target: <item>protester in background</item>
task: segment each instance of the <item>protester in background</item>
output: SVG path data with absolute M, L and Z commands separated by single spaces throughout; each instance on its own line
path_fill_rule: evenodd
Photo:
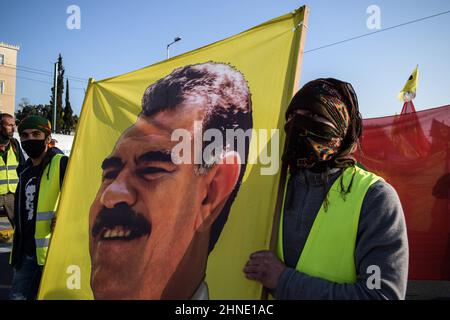
M 356 162 L 352 155 L 356 149 L 362 130 L 362 121 L 355 92 L 350 84 L 334 79 L 319 79 L 306 84 L 292 99 L 286 114 L 287 147 L 283 159 L 288 164 L 289 170 L 278 238 L 277 255 L 270 251 L 260 251 L 252 254 L 244 269 L 247 278 L 258 281 L 267 288 L 278 299 L 405 299 L 408 271 L 408 243 L 404 215 L 400 201 L 394 188 L 379 177 L 356 166 Z
M 57 140 L 55 139 L 51 139 L 50 143 L 49 144 L 50 149 L 51 148 L 56 147 Z
M 59 142 L 55 139 L 51 139 L 51 140 L 48 146 L 53 149 L 53 151 L 60 154 L 64 154 L 64 153 L 61 149 L 56 146 L 56 143 Z
M 14 194 L 16 190 L 18 179 L 17 168 L 26 162 L 18 141 L 13 137 L 15 126 L 15 120 L 13 116 L 3 112 L 0 116 L 0 212 L 3 211 L 7 216 L 12 226 L 14 226 Z
M 35 299 L 37 294 L 43 266 L 45 262 L 49 243 L 55 222 L 55 212 L 66 167 L 68 158 L 48 146 L 51 140 L 51 127 L 48 120 L 39 116 L 29 116 L 20 123 L 18 129 L 21 141 L 22 147 L 29 157 L 19 175 L 19 183 L 17 187 L 15 203 L 15 225 L 11 263 L 14 268 L 14 275 L 10 294 L 10 298 L 16 300 Z

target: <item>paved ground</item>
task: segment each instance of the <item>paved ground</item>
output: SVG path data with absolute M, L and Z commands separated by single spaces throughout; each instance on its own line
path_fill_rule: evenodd
M 450 300 L 450 281 L 417 281 L 409 280 L 408 283 L 407 293 L 406 300 Z
M 12 269 L 9 264 L 9 253 L 0 253 L 0 300 L 4 300 L 8 298 L 12 277 Z
M 407 300 L 414 300 L 418 299 L 422 300 L 437 299 L 441 299 L 450 300 L 450 281 L 409 281 L 408 284 Z M 11 249 L 11 244 L 0 241 L 0 301 L 8 298 L 13 272 L 9 264 L 9 256 Z M 10 228 L 8 220 L 4 217 L 0 217 L 0 231 Z
M 0 300 L 7 299 L 9 293 L 12 277 L 12 269 L 9 264 L 9 257 L 11 249 L 11 243 L 6 243 L 0 240 Z M 0 231 L 11 229 L 8 219 L 5 217 L 0 217 Z

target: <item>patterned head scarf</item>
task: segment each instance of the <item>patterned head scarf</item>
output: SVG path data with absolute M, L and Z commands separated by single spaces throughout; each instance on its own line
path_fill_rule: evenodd
M 326 163 L 328 167 L 339 167 L 343 168 L 353 166 L 356 162 L 352 156 L 361 134 L 362 120 L 358 108 L 357 97 L 351 84 L 338 80 L 330 78 L 326 79 L 317 79 L 306 84 L 293 98 L 286 113 L 287 148 L 283 158 L 288 164 L 292 171 L 311 166 L 319 162 Z

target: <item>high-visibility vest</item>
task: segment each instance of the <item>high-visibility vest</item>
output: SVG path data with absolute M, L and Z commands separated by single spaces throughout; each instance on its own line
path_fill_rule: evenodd
M 37 263 L 40 265 L 44 265 L 46 258 L 51 236 L 51 224 L 52 220 L 55 216 L 56 209 L 58 204 L 60 192 L 60 160 L 64 155 L 60 154 L 56 154 L 45 168 L 42 174 L 38 191 L 39 192 L 36 213 L 36 218 L 35 239 Z
M 350 192 L 343 197 L 341 193 L 340 176 L 334 182 L 328 194 L 328 210 L 325 211 L 323 203 L 318 213 L 296 266 L 296 270 L 311 276 L 342 284 L 346 283 L 351 284 L 356 282 L 357 276 L 354 256 L 359 219 L 362 205 L 367 190 L 377 181 L 383 179 L 374 174 L 357 167 L 351 167 L 344 170 L 343 175 L 344 190 L 346 190 L 354 174 L 354 178 Z M 284 262 L 283 239 L 283 226 L 284 200 L 278 236 L 277 253 L 279 258 Z M 284 196 L 286 197 L 287 182 Z
M 0 156 L 0 196 L 8 193 L 15 193 L 19 179 L 17 172 L 17 168 L 19 163 L 13 149 L 11 145 L 7 153 L 7 163 L 4 162 L 3 157 Z

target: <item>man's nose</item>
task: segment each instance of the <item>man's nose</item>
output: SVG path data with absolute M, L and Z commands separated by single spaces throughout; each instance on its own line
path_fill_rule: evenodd
M 102 204 L 106 207 L 111 209 L 115 207 L 118 203 L 127 203 L 130 207 L 134 205 L 136 201 L 136 192 L 129 180 L 127 173 L 123 171 L 115 178 L 113 182 L 106 187 L 102 195 L 100 200 Z

